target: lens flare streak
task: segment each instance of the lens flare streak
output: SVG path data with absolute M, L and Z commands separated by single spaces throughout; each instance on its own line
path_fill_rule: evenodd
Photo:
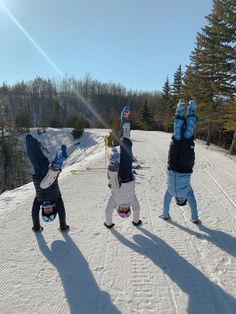
M 12 20 L 17 27 L 27 38 L 45 59 L 54 69 L 63 79 L 64 74 L 50 58 L 45 52 L 37 43 L 16 18 L 3 3 L 1 6 L 10 19 Z M 78 98 L 87 108 L 106 128 L 108 128 L 107 124 L 104 121 L 96 111 L 91 104 L 87 102 L 81 94 L 75 89 L 74 88 L 74 92 Z

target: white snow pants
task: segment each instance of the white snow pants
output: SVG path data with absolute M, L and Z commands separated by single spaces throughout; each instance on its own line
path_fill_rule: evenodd
M 108 201 L 105 211 L 105 221 L 107 225 L 111 225 L 112 224 L 112 220 L 113 212 L 117 205 L 118 206 L 121 204 L 117 204 L 113 195 L 111 195 Z M 132 200 L 130 203 L 133 214 L 133 220 L 136 224 L 139 220 L 140 214 L 140 207 L 139 203 L 135 194 L 134 195 Z

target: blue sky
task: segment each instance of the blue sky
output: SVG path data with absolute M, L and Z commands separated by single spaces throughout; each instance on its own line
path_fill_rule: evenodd
M 47 78 L 60 78 L 66 74 L 81 80 L 88 72 L 93 78 L 103 82 L 109 82 L 120 83 L 129 89 L 146 90 L 161 90 L 168 75 L 172 82 L 173 75 L 180 64 L 185 68 L 189 61 L 190 54 L 194 47 L 196 35 L 207 22 L 205 16 L 211 12 L 212 6 L 212 0 L 75 0 L 0 0 L 0 84 L 4 81 L 12 85 L 17 81 L 33 79 L 38 75 Z

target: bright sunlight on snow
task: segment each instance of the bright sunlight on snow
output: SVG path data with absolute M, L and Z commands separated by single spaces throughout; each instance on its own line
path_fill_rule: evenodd
M 107 185 L 105 152 L 104 143 L 105 130 L 87 130 L 77 145 L 67 130 L 58 132 L 52 129 L 43 135 L 37 137 L 45 144 L 50 144 L 53 154 L 62 143 L 67 144 L 70 155 L 59 178 L 59 183 L 66 209 L 67 221 L 71 228 L 69 233 L 63 234 L 58 231 L 58 218 L 52 223 L 42 223 L 44 229 L 42 234 L 34 234 L 31 229 L 31 208 L 35 193 L 32 182 L 12 191 L 4 192 L 0 197 L 0 228 L 1 232 L 0 283 L 1 294 L 0 303 L 0 313 L 6 314 L 19 313 L 74 313 L 88 314 L 95 313 L 107 314 L 118 313 L 126 314 L 133 313 L 154 314 L 191 313 L 236 313 L 236 160 L 224 151 L 216 148 L 208 148 L 200 141 L 196 141 L 196 161 L 192 178 L 192 183 L 198 203 L 199 213 L 202 224 L 198 226 L 190 223 L 190 210 L 188 206 L 179 207 L 172 201 L 170 212 L 172 218 L 168 223 L 158 218 L 162 211 L 163 198 L 166 187 L 166 174 L 167 156 L 170 134 L 158 132 L 132 131 L 133 152 L 143 169 L 136 169 L 136 191 L 141 207 L 141 217 L 144 226 L 136 228 L 131 224 L 131 217 L 123 220 L 114 212 L 115 227 L 110 231 L 103 226 L 105 208 L 110 192 Z

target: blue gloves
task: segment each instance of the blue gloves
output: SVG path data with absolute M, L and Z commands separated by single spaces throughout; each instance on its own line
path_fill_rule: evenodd
M 67 149 L 66 145 L 62 145 L 60 151 L 58 151 L 53 162 L 53 168 L 58 169 L 60 169 L 61 168 L 63 163 L 68 157 Z
M 61 145 L 61 155 L 63 159 L 64 157 L 64 160 L 68 158 L 67 148 L 66 145 Z

